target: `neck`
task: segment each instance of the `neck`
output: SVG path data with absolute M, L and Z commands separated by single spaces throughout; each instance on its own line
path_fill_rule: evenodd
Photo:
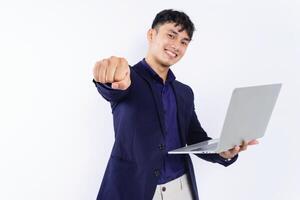
M 170 66 L 165 66 L 161 64 L 159 64 L 156 60 L 151 57 L 152 56 L 147 55 L 145 59 L 149 66 L 162 78 L 165 83 L 167 76 Z

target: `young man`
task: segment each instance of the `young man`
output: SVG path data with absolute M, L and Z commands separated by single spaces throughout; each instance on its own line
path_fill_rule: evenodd
M 193 166 L 189 155 L 170 155 L 166 152 L 180 147 L 210 139 L 202 128 L 197 118 L 194 108 L 194 96 L 191 88 L 176 80 L 170 68 L 182 58 L 193 36 L 194 26 L 190 19 L 185 13 L 173 10 L 164 10 L 156 15 L 151 28 L 147 33 L 148 45 L 148 51 L 146 57 L 135 65 L 130 68 L 125 58 L 113 57 L 96 62 L 94 69 L 94 82 L 99 92 L 111 105 L 113 115 L 115 135 L 115 141 L 98 195 L 97 200 L 149 200 L 153 199 L 176 200 L 182 199 L 186 200 L 193 199 L 198 199 L 198 195 Z M 249 144 L 256 144 L 258 141 L 252 141 L 219 154 L 196 154 L 200 158 L 226 166 L 236 161 L 239 152 L 245 150 Z

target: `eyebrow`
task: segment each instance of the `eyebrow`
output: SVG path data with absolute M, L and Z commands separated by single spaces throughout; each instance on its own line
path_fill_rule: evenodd
M 178 32 L 173 30 L 174 29 L 170 29 L 167 31 L 174 33 L 172 34 L 178 35 Z M 187 37 L 183 38 L 183 40 L 185 40 L 189 42 L 192 40 L 189 38 L 185 38 Z

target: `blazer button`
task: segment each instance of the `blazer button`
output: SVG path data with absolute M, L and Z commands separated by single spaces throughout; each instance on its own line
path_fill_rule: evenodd
M 164 144 L 160 144 L 159 147 L 160 150 L 164 150 L 165 149 L 165 145 Z
M 159 170 L 154 170 L 154 174 L 157 178 L 160 174 Z

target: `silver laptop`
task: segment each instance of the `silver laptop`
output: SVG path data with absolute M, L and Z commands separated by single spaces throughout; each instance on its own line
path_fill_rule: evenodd
M 220 138 L 206 141 L 176 149 L 168 152 L 170 154 L 202 153 L 219 153 L 230 149 L 237 145 L 241 145 L 243 141 L 247 141 L 260 138 L 264 136 L 270 118 L 282 85 L 283 84 L 272 84 L 268 85 L 264 85 L 247 87 L 237 88 L 233 90 L 230 102 L 224 122 Z

